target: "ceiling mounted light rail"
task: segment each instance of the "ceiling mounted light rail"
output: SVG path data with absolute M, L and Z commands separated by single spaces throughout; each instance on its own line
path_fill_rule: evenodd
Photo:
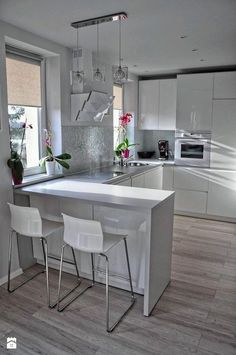
M 128 16 L 127 13 L 123 12 L 119 12 L 119 13 L 112 14 L 94 18 L 73 22 L 71 24 L 72 27 L 77 28 L 85 27 L 93 25 L 101 24 L 102 23 L 114 21 L 118 21 L 121 17 L 121 19 L 125 19 L 129 17 Z

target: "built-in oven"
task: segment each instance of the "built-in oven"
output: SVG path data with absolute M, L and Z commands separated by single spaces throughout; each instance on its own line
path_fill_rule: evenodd
M 188 132 L 176 131 L 175 140 L 175 165 L 193 166 L 208 167 L 210 166 L 210 160 L 211 138 L 211 133 L 198 133 Z

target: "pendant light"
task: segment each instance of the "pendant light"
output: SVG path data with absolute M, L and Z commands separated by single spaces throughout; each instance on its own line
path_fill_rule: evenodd
M 103 75 L 100 69 L 99 68 L 99 25 L 98 22 L 96 26 L 97 28 L 97 45 L 96 60 L 97 68 L 94 74 L 94 80 L 98 81 L 102 81 L 103 79 Z
M 121 83 L 127 80 L 128 76 L 128 67 L 122 67 L 122 63 L 121 44 L 121 21 L 122 17 L 120 15 L 119 18 L 119 65 L 116 67 L 115 68 L 113 74 L 113 78 L 115 83 Z
M 77 43 L 76 50 L 76 70 L 72 71 L 71 74 L 72 72 L 71 84 L 73 85 L 74 80 L 78 82 L 77 83 L 81 84 L 83 81 L 84 76 L 84 72 L 79 70 L 79 29 L 77 26 L 77 30 L 76 43 Z

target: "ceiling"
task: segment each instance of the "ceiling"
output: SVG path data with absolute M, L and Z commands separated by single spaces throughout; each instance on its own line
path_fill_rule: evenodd
M 121 11 L 127 11 L 128 19 L 124 21 L 122 26 L 123 46 L 123 53 L 124 63 L 128 65 L 131 72 L 141 75 L 151 75 L 178 71 L 182 69 L 208 67 L 236 65 L 236 0 L 104 0 L 0 0 L 0 19 L 26 30 L 71 48 L 76 47 L 76 30 L 69 26 L 71 22 L 104 15 Z M 106 62 L 117 64 L 118 58 L 118 22 L 100 24 L 100 43 L 102 55 Z M 96 50 L 96 26 L 81 28 L 79 33 L 81 46 L 92 50 Z

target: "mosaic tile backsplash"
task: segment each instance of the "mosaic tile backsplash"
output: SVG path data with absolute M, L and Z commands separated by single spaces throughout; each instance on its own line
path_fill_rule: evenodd
M 89 169 L 91 170 L 108 164 L 112 164 L 113 158 L 113 128 L 109 126 L 99 127 L 87 127 L 63 126 L 62 129 L 62 139 L 63 151 L 71 154 L 72 158 L 69 163 L 70 165 L 70 173 Z

